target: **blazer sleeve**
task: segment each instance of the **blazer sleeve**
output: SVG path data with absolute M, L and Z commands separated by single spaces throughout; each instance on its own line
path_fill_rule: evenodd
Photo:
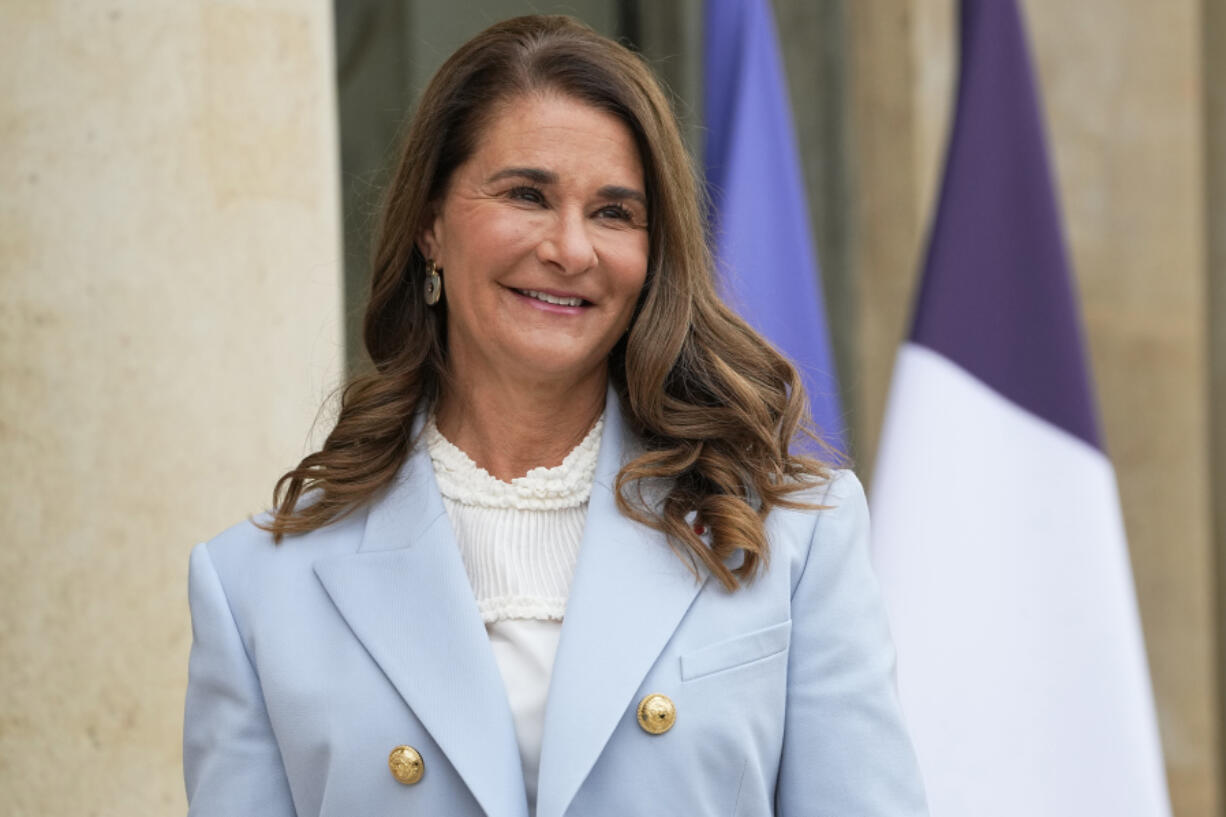
M 789 658 L 787 708 L 776 804 L 778 817 L 828 815 L 842 817 L 917 817 L 928 814 L 919 770 L 899 706 L 894 677 L 895 658 L 884 608 L 868 554 L 868 511 L 863 489 L 854 474 L 845 470 L 834 479 L 822 504 L 829 508 L 818 512 L 804 565 L 794 587 L 792 603 L 793 627 Z
M 236 815 L 260 815 L 264 817 L 292 817 L 295 813 L 286 774 L 265 706 L 259 681 L 236 625 L 224 588 L 205 544 L 199 544 L 192 552 L 189 576 L 189 594 L 193 635 L 186 700 L 183 746 L 184 772 L 190 815 L 197 817 L 232 817 Z

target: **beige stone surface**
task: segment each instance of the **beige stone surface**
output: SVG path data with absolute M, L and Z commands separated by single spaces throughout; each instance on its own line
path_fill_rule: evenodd
M 858 287 L 857 370 L 844 374 L 844 388 L 854 390 L 859 413 L 855 416 L 856 468 L 870 482 L 895 355 L 910 326 L 912 302 L 939 186 L 952 110 L 957 68 L 957 0 L 883 0 L 871 3 L 849 3 L 848 14 L 851 39 L 852 124 L 856 167 L 854 237 Z
M 853 419 L 858 447 L 854 453 L 856 469 L 869 482 L 895 355 L 908 326 L 913 285 L 922 240 L 920 174 L 918 127 L 915 94 L 914 23 L 911 5 L 903 0 L 879 3 L 851 3 L 848 8 L 851 68 L 853 136 L 856 164 L 853 237 L 858 297 L 856 353 L 857 365 L 853 371 L 841 372 L 844 391 L 855 391 L 859 413 Z
M 59 0 L 29 0 L 0 4 L 0 156 L 0 457 L 3 462 L 0 569 L 0 812 L 12 816 L 181 814 L 185 806 L 180 771 L 180 725 L 190 631 L 184 588 L 189 547 L 267 504 L 274 479 L 303 453 L 316 408 L 336 378 L 340 361 L 339 242 L 331 4 L 267 0 L 76 3 Z
M 1152 673 L 1174 810 L 1177 817 L 1208 817 L 1222 813 L 1214 644 L 1217 634 L 1209 494 L 1209 440 L 1203 123 L 1200 12 L 1198 0 L 1174 0 L 1170 3 L 1030 0 L 1024 6 L 1044 96 L 1048 129 L 1072 259 L 1080 292 L 1106 442 L 1117 471 Z M 906 326 L 944 152 L 945 129 L 956 75 L 946 67 L 956 46 L 956 16 L 946 0 L 852 4 L 861 205 L 857 208 L 861 290 L 860 343 L 863 439 L 871 456 L 888 386 L 894 350 Z
M 959 66 L 959 1 L 955 0 L 917 0 L 910 5 L 913 10 L 913 27 L 910 39 L 912 66 L 914 76 L 911 103 L 914 107 L 916 150 L 916 208 L 922 229 L 921 263 L 940 190 L 948 140 L 953 120 L 955 96 Z
M 1205 0 L 1202 9 L 1203 76 L 1211 79 L 1202 82 L 1206 108 L 1204 137 L 1205 145 L 1206 214 L 1203 221 L 1207 229 L 1208 302 L 1211 391 L 1209 406 L 1211 425 L 1211 504 L 1214 509 L 1214 532 L 1217 567 L 1216 571 L 1218 700 L 1219 745 L 1222 741 L 1223 716 L 1222 697 L 1226 692 L 1226 629 L 1221 625 L 1226 619 L 1226 598 L 1221 590 L 1226 587 L 1226 83 L 1213 79 L 1226 77 L 1226 0 Z M 1218 757 L 1219 781 L 1226 770 L 1226 757 Z M 1219 801 L 1226 798 L 1219 792 Z

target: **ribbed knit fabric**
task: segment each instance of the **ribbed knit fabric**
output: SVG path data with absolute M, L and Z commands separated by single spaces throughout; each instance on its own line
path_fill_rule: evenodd
M 492 476 L 440 433 L 432 418 L 426 427 L 424 439 L 432 460 L 438 484 L 482 618 L 487 623 L 508 619 L 562 620 L 579 549 L 603 428 L 603 416 L 558 467 L 533 469 L 524 476 L 505 482 Z
M 563 617 L 578 554 L 603 428 L 603 416 L 578 446 L 555 468 L 535 468 L 523 477 L 503 483 L 475 464 L 464 452 L 442 436 L 431 417 L 424 436 L 442 498 L 506 689 L 516 731 L 530 816 L 534 815 L 546 700 Z

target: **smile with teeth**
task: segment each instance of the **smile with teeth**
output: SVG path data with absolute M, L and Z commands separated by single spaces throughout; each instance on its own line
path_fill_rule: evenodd
M 547 303 L 564 306 L 576 307 L 584 305 L 586 301 L 579 297 L 565 297 L 557 296 L 547 293 L 534 290 L 520 289 L 514 290 L 520 294 Z

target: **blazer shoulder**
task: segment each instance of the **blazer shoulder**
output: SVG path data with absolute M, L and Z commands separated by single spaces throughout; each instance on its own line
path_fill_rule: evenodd
M 849 469 L 839 469 L 832 473 L 819 502 L 821 507 L 817 522 L 818 526 L 843 528 L 847 526 L 860 527 L 867 526 L 869 512 L 866 494 L 863 486 L 857 475 Z
M 863 486 L 855 473 L 847 469 L 836 469 L 826 479 L 792 495 L 791 499 L 810 507 L 780 509 L 772 513 L 767 525 L 774 557 L 786 559 L 790 565 L 794 583 L 814 559 L 821 561 L 833 559 L 865 538 L 868 527 L 868 507 Z
M 789 499 L 812 506 L 812 509 L 799 509 L 791 511 L 810 518 L 815 514 L 836 510 L 845 505 L 852 509 L 858 504 L 864 502 L 865 491 L 861 482 L 855 472 L 849 469 L 831 469 L 826 477 L 816 481 L 811 481 L 801 489 L 790 495 Z
M 195 546 L 196 556 L 209 559 L 227 590 L 258 582 L 274 575 L 290 575 L 304 570 L 309 572 L 317 558 L 356 550 L 361 540 L 366 514 L 366 509 L 360 509 L 330 524 L 304 534 L 285 536 L 279 543 L 274 541 L 273 534 L 260 526 L 272 518 L 266 513 L 251 517 L 228 528 L 212 538 Z
M 253 516 L 234 524 L 202 543 L 214 554 L 224 553 L 228 551 L 241 551 L 273 544 L 271 533 L 259 526 L 271 520 L 271 513 L 265 512 Z

